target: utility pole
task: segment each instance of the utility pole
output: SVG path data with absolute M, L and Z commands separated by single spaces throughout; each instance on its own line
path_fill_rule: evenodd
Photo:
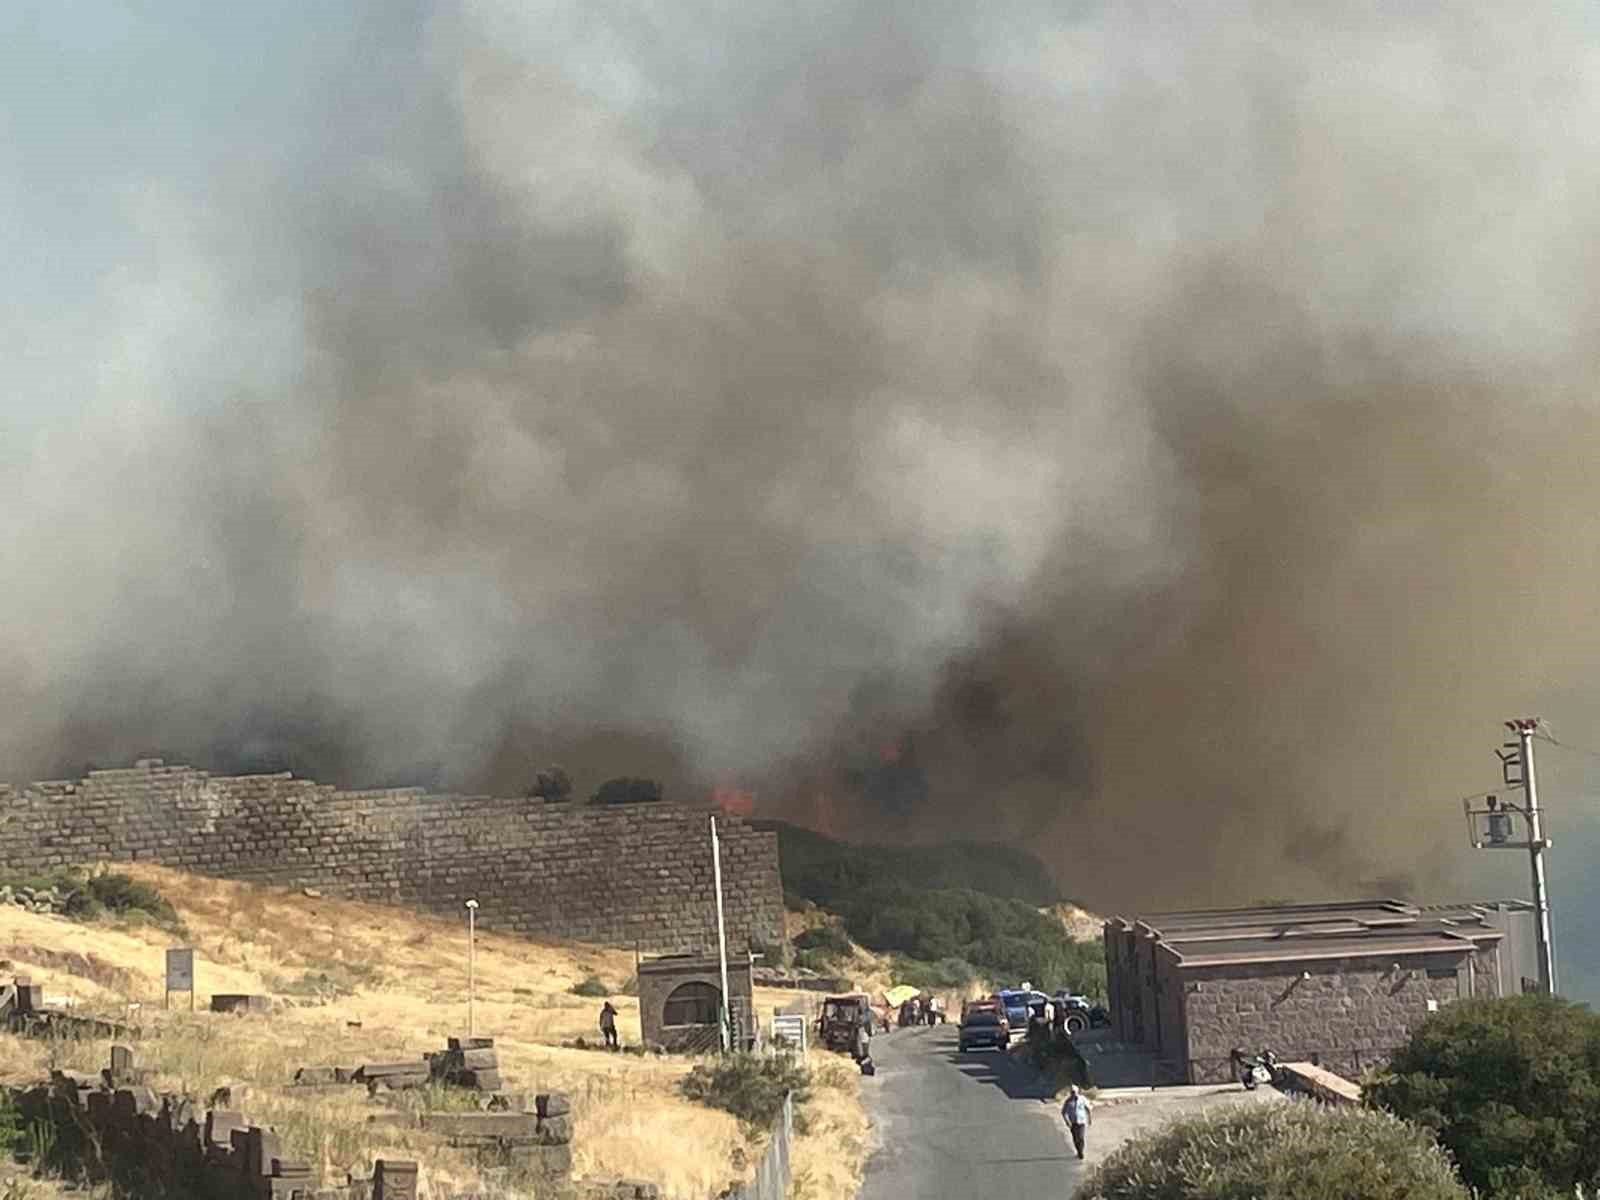
M 721 989 L 721 1011 L 720 1018 L 722 1051 L 726 1053 L 730 1049 L 731 1031 L 731 1011 L 728 992 L 729 986 L 721 872 L 720 865 L 720 845 L 717 832 L 716 817 L 712 816 L 710 820 L 719 949 Z
M 1543 854 L 1553 844 L 1543 833 L 1532 742 L 1540 723 L 1537 718 L 1521 718 L 1504 723 L 1518 740 L 1505 742 L 1497 755 L 1501 762 L 1505 786 L 1524 791 L 1524 804 L 1519 806 L 1492 794 L 1464 800 L 1473 847 L 1480 849 L 1525 849 L 1529 851 L 1540 991 L 1553 995 L 1557 986 L 1552 944 L 1550 914 Z M 1515 840 L 1511 813 L 1522 814 L 1527 826 L 1527 840 Z M 1474 799 L 1485 799 L 1485 808 L 1473 808 Z
M 1550 917 L 1543 852 L 1551 843 L 1543 835 L 1541 814 L 1538 802 L 1533 746 L 1533 736 L 1538 724 L 1537 719 L 1520 719 L 1506 724 L 1518 735 L 1528 825 L 1532 888 L 1534 904 L 1541 990 L 1547 994 L 1554 994 L 1557 987 L 1552 945 Z

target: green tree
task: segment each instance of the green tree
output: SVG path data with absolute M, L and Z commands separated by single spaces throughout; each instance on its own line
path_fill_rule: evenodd
M 1307 1101 L 1234 1106 L 1175 1121 L 1132 1139 L 1107 1158 L 1084 1183 L 1077 1200 L 1451 1200 L 1467 1200 L 1468 1193 L 1457 1178 L 1449 1159 L 1425 1130 L 1382 1112 L 1353 1108 L 1326 1108 Z
M 1432 1129 L 1459 1164 L 1464 1181 L 1489 1196 L 1533 1200 L 1546 1196 L 1571 1197 L 1577 1184 L 1591 1191 L 1600 1185 L 1600 1018 L 1586 1007 L 1556 997 L 1525 995 L 1459 1002 L 1419 1024 L 1390 1063 L 1387 1072 L 1364 1089 L 1367 1103 Z
M 530 798 L 541 798 L 549 802 L 561 802 L 569 799 L 573 789 L 573 782 L 568 772 L 560 765 L 553 765 L 537 771 L 534 780 L 526 794 Z

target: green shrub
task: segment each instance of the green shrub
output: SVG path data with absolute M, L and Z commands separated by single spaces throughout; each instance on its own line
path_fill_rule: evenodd
M 894 976 L 896 982 L 925 989 L 961 988 L 978 978 L 980 973 L 974 965 L 959 957 L 949 957 L 932 963 L 910 958 L 900 957 L 895 959 Z
M 1456 1176 L 1449 1159 L 1424 1130 L 1384 1113 L 1358 1108 L 1324 1108 L 1305 1100 L 1238 1105 L 1178 1120 L 1128 1141 L 1091 1173 L 1078 1194 L 1078 1200 L 1467 1200 L 1468 1193 Z
M 88 873 L 77 867 L 59 867 L 43 873 L 30 873 L 0 878 L 0 884 L 16 890 L 28 888 L 36 892 L 54 891 L 60 898 L 61 914 L 79 921 L 94 920 L 108 913 L 124 918 L 145 919 L 171 929 L 179 928 L 180 922 L 176 910 L 156 888 L 121 872 Z
M 781 1111 L 785 1094 L 793 1093 L 797 1109 L 809 1098 L 811 1082 L 808 1070 L 784 1055 L 770 1057 L 748 1054 L 735 1054 L 721 1057 L 711 1062 L 698 1065 L 679 1083 L 682 1093 L 688 1098 L 732 1114 L 754 1130 L 765 1130 Z
M 793 940 L 794 947 L 798 950 L 815 950 L 842 957 L 848 956 L 853 948 L 846 932 L 837 926 L 829 924 L 809 929 L 797 935 Z
M 572 994 L 585 997 L 607 997 L 612 993 L 598 975 L 590 974 L 569 989 Z
M 1586 1007 L 1556 997 L 1523 995 L 1455 1003 L 1419 1024 L 1379 1078 L 1370 1081 L 1363 1095 L 1368 1103 L 1432 1129 L 1459 1164 L 1465 1182 L 1489 1196 L 1528 1200 L 1545 1195 L 1571 1196 L 1579 1184 L 1591 1193 L 1600 1185 L 1600 1018 Z

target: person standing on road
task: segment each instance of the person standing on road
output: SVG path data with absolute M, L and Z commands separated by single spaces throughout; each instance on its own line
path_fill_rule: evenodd
M 1086 1097 L 1082 1095 L 1077 1085 L 1072 1085 L 1062 1109 L 1063 1116 L 1070 1132 L 1077 1158 L 1084 1159 L 1086 1134 L 1087 1128 L 1092 1119 L 1091 1106 Z
M 608 998 L 604 1003 L 599 1015 L 599 1023 L 605 1042 L 605 1046 L 609 1049 L 619 1049 L 619 1044 L 616 1026 L 616 1010 Z

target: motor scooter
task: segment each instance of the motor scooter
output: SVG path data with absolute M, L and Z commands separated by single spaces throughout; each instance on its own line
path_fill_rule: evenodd
M 1262 1083 L 1270 1084 L 1275 1082 L 1277 1068 L 1275 1056 L 1270 1050 L 1263 1050 L 1257 1055 L 1249 1055 L 1241 1048 L 1236 1048 L 1229 1053 L 1235 1075 L 1246 1091 L 1252 1091 Z

